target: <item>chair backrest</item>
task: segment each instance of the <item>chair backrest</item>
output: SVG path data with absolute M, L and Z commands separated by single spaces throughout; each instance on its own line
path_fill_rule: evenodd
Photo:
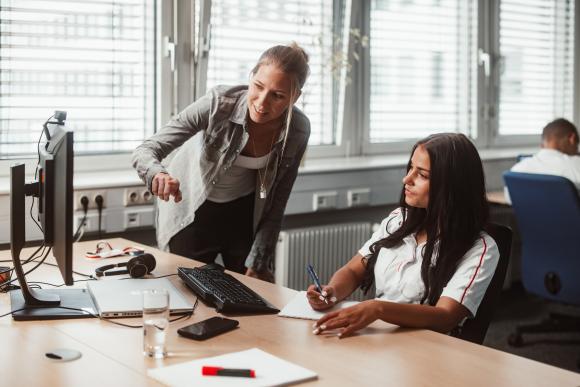
M 577 189 L 571 181 L 559 176 L 510 172 L 504 173 L 504 180 L 509 191 L 522 243 L 522 280 L 526 290 L 548 299 L 580 305 L 580 201 Z
M 510 258 L 512 235 L 512 231 L 509 227 L 491 222 L 486 228 L 486 232 L 494 239 L 498 247 L 500 255 L 497 267 L 491 281 L 481 302 L 475 317 L 466 321 L 456 337 L 478 344 L 482 344 L 492 318 L 495 307 L 500 297 Z

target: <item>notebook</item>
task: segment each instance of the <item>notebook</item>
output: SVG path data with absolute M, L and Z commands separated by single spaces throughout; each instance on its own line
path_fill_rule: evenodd
M 317 373 L 277 357 L 257 348 L 251 349 L 192 361 L 170 366 L 152 369 L 147 372 L 148 376 L 167 386 L 246 386 L 284 386 L 316 379 Z M 202 376 L 201 370 L 203 366 L 211 366 L 227 368 L 236 368 L 251 369 L 255 371 L 256 378 L 217 376 Z
M 132 279 L 88 281 L 87 287 L 99 314 L 102 317 L 128 317 L 141 316 L 143 303 L 142 298 L 142 291 L 150 289 L 165 289 L 169 291 L 170 309 L 170 313 L 175 314 L 186 313 L 192 311 L 193 305 L 188 302 L 167 278 L 157 278 L 153 279 Z
M 306 295 L 306 291 L 300 291 L 295 296 L 278 314 L 278 316 L 313 320 L 318 320 L 327 313 L 349 307 L 358 304 L 358 301 L 342 301 L 331 308 L 323 311 L 319 311 L 313 310 L 308 301 Z

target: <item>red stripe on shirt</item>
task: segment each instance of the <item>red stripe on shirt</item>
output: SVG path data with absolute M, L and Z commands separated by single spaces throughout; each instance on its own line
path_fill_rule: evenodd
M 464 298 L 468 290 L 471 286 L 472 285 L 477 274 L 482 264 L 484 256 L 487 250 L 487 245 L 485 240 L 486 239 L 482 237 L 483 245 L 484 243 L 484 248 L 482 254 L 481 254 L 479 263 L 468 285 L 464 291 L 460 301 L 460 303 L 463 303 Z

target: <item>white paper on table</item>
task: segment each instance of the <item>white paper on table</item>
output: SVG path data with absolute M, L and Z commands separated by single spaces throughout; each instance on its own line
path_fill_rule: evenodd
M 358 301 L 342 301 L 331 308 L 323 311 L 319 311 L 313 310 L 308 301 L 306 295 L 306 291 L 300 291 L 295 296 L 278 314 L 278 316 L 312 320 L 318 320 L 327 313 L 349 307 L 358 304 Z
M 247 386 L 284 386 L 318 378 L 317 374 L 310 370 L 289 362 L 256 348 L 208 358 L 205 358 L 170 366 L 152 369 L 147 372 L 148 376 L 168 386 Z M 227 368 L 234 368 L 251 369 L 255 371 L 256 378 L 221 376 L 202 376 L 202 366 L 213 366 Z

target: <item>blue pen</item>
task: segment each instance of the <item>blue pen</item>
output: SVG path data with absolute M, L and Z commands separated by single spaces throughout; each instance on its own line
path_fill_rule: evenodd
M 307 264 L 307 270 L 317 289 L 320 294 L 322 295 L 322 289 L 319 278 L 311 264 Z M 323 296 L 324 300 L 324 302 L 328 304 L 327 298 Z

